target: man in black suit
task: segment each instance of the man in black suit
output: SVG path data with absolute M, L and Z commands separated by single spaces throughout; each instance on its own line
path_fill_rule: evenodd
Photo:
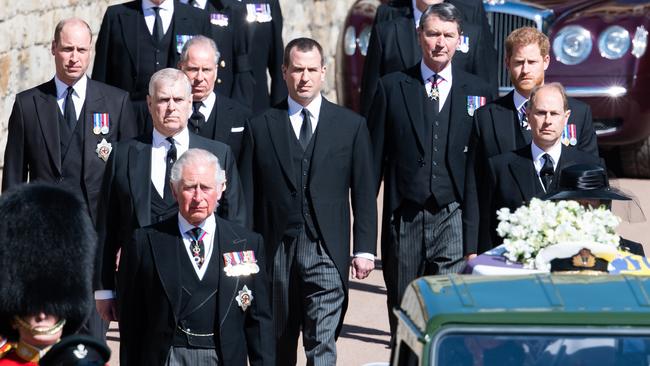
M 374 267 L 374 256 L 376 245 L 376 187 L 372 177 L 370 142 L 365 121 L 361 116 L 328 102 L 320 94 L 325 75 L 322 48 L 315 40 L 304 38 L 291 40 L 285 49 L 283 71 L 289 94 L 288 99 L 251 120 L 245 132 L 240 160 L 242 178 L 253 219 L 253 229 L 262 234 L 267 244 L 267 257 L 273 259 L 273 266 L 269 265 L 272 276 L 274 322 L 277 338 L 277 365 L 295 365 L 297 342 L 301 326 L 307 364 L 336 365 L 336 343 L 347 305 L 347 279 L 351 262 L 353 276 L 364 279 Z M 350 263 L 350 197 L 354 214 L 353 243 L 354 257 Z
M 144 103 L 150 78 L 156 71 L 177 65 L 183 44 L 192 36 L 197 35 L 212 36 L 212 30 L 208 15 L 200 10 L 181 3 L 177 0 L 137 0 L 109 6 L 104 16 L 97 40 L 95 61 L 92 75 L 93 79 L 116 86 L 129 92 L 133 101 L 140 101 L 135 108 L 146 109 Z M 140 134 L 145 130 L 142 124 Z M 223 70 L 222 77 L 227 73 Z
M 133 240 L 125 247 L 119 274 L 124 287 L 120 294 L 120 319 L 121 359 L 124 365 L 247 365 L 273 365 L 273 346 L 271 314 L 269 304 L 262 238 L 256 233 L 213 215 L 224 188 L 226 178 L 217 158 L 208 151 L 200 149 L 188 149 L 173 166 L 170 178 L 173 194 L 178 203 L 178 214 L 154 225 L 136 230 Z
M 226 4 L 243 4 L 246 8 L 247 48 L 248 59 L 254 82 L 253 84 L 240 83 L 242 90 L 232 96 L 242 102 L 246 101 L 247 105 L 257 114 L 262 112 L 285 99 L 287 95 L 287 89 L 283 79 L 282 69 L 283 57 L 283 43 L 282 39 L 283 19 L 279 1 L 275 0 L 221 0 Z M 270 77 L 270 92 L 267 72 Z
M 26 181 L 55 183 L 77 194 L 87 205 L 90 216 L 96 224 L 99 196 L 107 160 L 117 141 L 127 139 L 136 135 L 137 128 L 132 106 L 127 93 L 111 86 L 91 80 L 86 76 L 91 50 L 92 33 L 87 23 L 80 19 L 73 18 L 58 22 L 51 48 L 57 70 L 53 79 L 36 87 L 18 94 L 9 120 L 7 146 L 5 151 L 2 187 L 3 192 Z M 104 340 L 106 329 L 98 315 L 94 313 L 83 332 Z
M 544 73 L 550 62 L 550 43 L 547 36 L 534 28 L 524 27 L 512 32 L 506 40 L 506 51 L 505 60 L 514 88 L 512 92 L 488 104 L 476 112 L 470 149 L 472 164 L 477 185 L 487 179 L 488 158 L 524 147 L 531 142 L 531 132 L 528 126 L 525 108 L 526 103 L 533 88 L 544 83 Z M 561 139 L 563 144 L 572 149 L 578 149 L 598 157 L 597 139 L 592 124 L 591 110 L 588 105 L 573 98 L 567 98 L 571 112 L 567 127 Z M 479 212 L 477 207 L 468 207 L 468 223 L 478 223 Z M 478 241 L 478 227 L 473 225 L 467 230 L 468 240 L 474 242 Z
M 422 16 L 418 32 L 423 57 L 420 63 L 406 70 L 386 75 L 379 81 L 368 119 L 374 153 L 375 180 L 378 184 L 384 177 L 384 205 L 382 230 L 382 258 L 384 265 L 384 277 L 388 293 L 388 305 L 392 332 L 397 322 L 392 313 L 392 308 L 398 305 L 409 282 L 422 275 L 457 272 L 464 265 L 463 256 L 475 252 L 475 248 L 463 239 L 462 215 L 465 198 L 475 196 L 466 192 L 472 192 L 474 180 L 465 176 L 467 148 L 472 127 L 472 115 L 491 93 L 488 85 L 479 78 L 455 67 L 452 59 L 460 42 L 461 26 L 461 15 L 455 7 L 447 2 L 429 6 Z
M 157 72 L 151 78 L 148 104 L 154 127 L 152 132 L 124 142 L 117 147 L 109 160 L 102 190 L 102 202 L 98 227 L 100 262 L 96 264 L 97 268 L 94 286 L 98 311 L 107 320 L 115 320 L 114 292 L 116 288 L 114 277 L 119 250 L 131 240 L 133 232 L 138 228 L 165 220 L 176 213 L 177 207 L 168 184 L 171 164 L 189 148 L 200 148 L 209 151 L 218 157 L 226 173 L 227 186 L 217 212 L 220 216 L 243 226 L 246 222 L 245 203 L 235 160 L 229 147 L 221 142 L 206 139 L 188 132 L 187 123 L 191 110 L 191 85 L 185 74 L 179 70 L 168 68 Z
M 361 113 L 367 116 L 377 85 L 379 78 L 392 72 L 404 70 L 418 63 L 422 56 L 420 47 L 418 43 L 417 26 L 422 13 L 429 5 L 444 3 L 440 0 L 417 0 L 411 5 L 395 8 L 382 4 L 378 9 L 370 39 L 363 69 L 361 93 Z M 455 66 L 467 72 L 475 74 L 491 85 L 492 89 L 492 96 L 496 96 L 497 88 L 497 57 L 491 32 L 488 25 L 486 15 L 481 2 L 464 0 L 449 0 L 444 1 L 453 5 L 463 14 L 461 42 L 454 58 Z
M 251 112 L 248 108 L 233 100 L 213 91 L 215 82 L 218 76 L 218 62 L 220 53 L 214 41 L 206 37 L 196 36 L 185 44 L 178 67 L 187 75 L 192 84 L 193 112 L 190 118 L 188 127 L 190 131 L 204 137 L 228 144 L 236 157 L 238 156 L 246 120 L 251 116 Z
M 536 197 L 541 197 L 547 192 L 553 191 L 557 185 L 559 173 L 565 168 L 577 164 L 600 164 L 600 159 L 591 154 L 565 146 L 561 142 L 562 132 L 572 112 L 569 108 L 567 97 L 563 87 L 558 83 L 552 83 L 535 87 L 531 92 L 527 107 L 527 120 L 531 128 L 532 142 L 522 148 L 492 157 L 488 160 L 488 180 L 478 187 L 481 217 L 479 228 L 479 253 L 488 250 L 502 242 L 502 238 L 498 237 L 496 230 L 498 224 L 496 211 L 505 207 L 512 211 Z

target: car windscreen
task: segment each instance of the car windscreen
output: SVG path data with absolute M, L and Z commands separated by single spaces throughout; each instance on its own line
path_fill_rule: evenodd
M 523 334 L 515 332 L 447 332 L 435 339 L 431 349 L 431 359 L 435 365 L 501 366 L 516 365 L 543 366 L 614 365 L 648 365 L 650 360 L 650 335 L 628 329 L 622 329 L 612 332 L 608 329 L 594 328 L 592 332 L 587 332 L 583 329 L 566 329 L 560 332 L 556 329 L 550 332 L 542 329 L 535 332 L 527 331 Z

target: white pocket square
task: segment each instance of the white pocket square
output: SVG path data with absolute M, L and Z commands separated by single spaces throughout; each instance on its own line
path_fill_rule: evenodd
M 232 129 L 231 127 L 231 132 L 235 133 L 236 132 L 242 132 L 244 129 L 244 127 L 233 127 Z

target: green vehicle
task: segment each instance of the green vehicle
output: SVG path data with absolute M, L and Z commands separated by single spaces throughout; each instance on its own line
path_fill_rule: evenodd
M 423 277 L 412 282 L 405 293 L 400 309 L 394 310 L 399 320 L 392 358 L 392 365 L 406 366 L 417 365 L 488 366 L 529 365 L 533 366 L 600 365 L 650 365 L 650 277 L 619 275 L 598 275 L 539 274 L 516 276 L 488 276 L 456 275 Z

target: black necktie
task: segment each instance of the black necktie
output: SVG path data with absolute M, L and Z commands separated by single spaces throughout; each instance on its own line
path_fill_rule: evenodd
M 302 113 L 303 119 L 300 131 L 299 137 L 299 141 L 303 149 L 306 150 L 310 140 L 312 136 L 312 126 L 309 114 L 309 111 L 303 108 Z
M 553 163 L 549 154 L 543 154 L 544 163 L 540 171 L 540 177 L 544 186 L 545 192 L 549 190 L 554 174 L 554 168 Z
M 164 36 L 164 31 L 160 14 L 160 8 L 158 7 L 153 7 L 152 9 L 154 10 L 155 14 L 155 18 L 153 30 L 152 34 L 153 34 L 154 39 L 158 42 L 160 42 Z
M 177 158 L 177 150 L 174 141 L 173 137 L 167 137 L 166 140 L 171 144 L 166 157 L 166 164 L 164 192 L 164 200 L 169 203 L 173 202 L 170 184 L 171 170 L 173 165 Z
M 64 103 L 64 117 L 71 131 L 73 131 L 77 121 L 76 112 L 73 101 L 72 96 L 74 89 L 70 86 L 68 86 L 66 95 Z
M 205 259 L 205 249 L 203 239 L 203 235 L 204 231 L 199 227 L 195 227 L 187 232 L 191 239 L 191 243 L 190 248 L 192 253 L 193 259 L 197 264 L 200 269 L 204 263 Z
M 198 134 L 201 127 L 205 122 L 205 118 L 203 114 L 199 111 L 200 107 L 204 104 L 200 101 L 197 102 L 193 102 L 193 112 L 191 116 L 190 117 L 190 122 L 192 126 L 193 130 L 193 132 Z

